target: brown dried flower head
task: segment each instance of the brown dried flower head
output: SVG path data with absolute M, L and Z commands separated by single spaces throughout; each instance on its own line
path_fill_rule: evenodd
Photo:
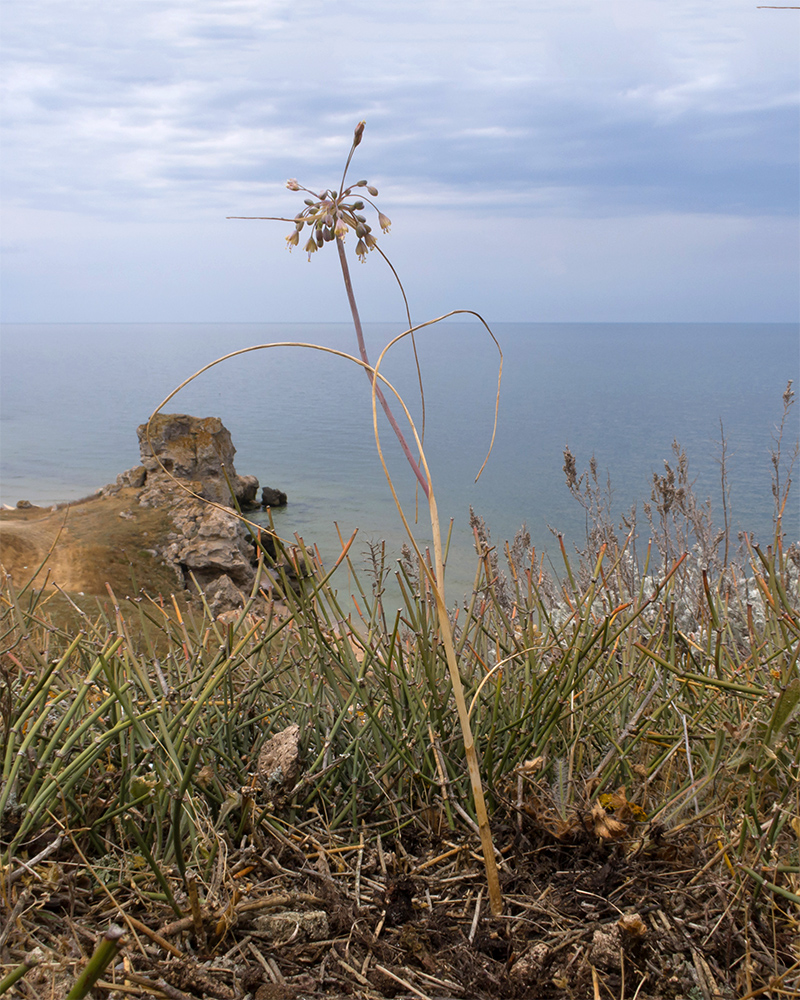
M 378 195 L 378 190 L 363 179 L 345 187 L 346 176 L 354 150 L 361 142 L 366 122 L 362 121 L 356 127 L 353 141 L 343 175 L 340 190 L 327 189 L 319 193 L 302 186 L 294 177 L 285 184 L 290 191 L 306 191 L 305 208 L 294 217 L 295 229 L 286 239 L 289 249 L 299 245 L 300 234 L 306 226 L 310 227 L 311 233 L 303 248 L 309 257 L 326 243 L 335 240 L 343 241 L 351 229 L 358 239 L 356 246 L 356 254 L 363 263 L 368 253 L 377 246 L 377 241 L 364 213 L 366 201 L 377 211 L 378 222 L 383 232 L 388 232 L 392 221 L 376 207 L 370 198 Z M 362 189 L 366 190 L 370 197 L 362 193 Z

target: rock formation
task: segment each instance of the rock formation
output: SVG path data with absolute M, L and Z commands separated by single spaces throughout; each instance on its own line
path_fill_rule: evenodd
M 142 465 L 119 475 L 116 483 L 103 490 L 107 496 L 128 485 L 138 490 L 138 503 L 144 507 L 167 507 L 174 528 L 156 547 L 157 555 L 175 569 L 182 584 L 191 591 L 198 585 L 215 613 L 240 605 L 254 581 L 255 552 L 247 529 L 236 516 L 202 501 L 207 500 L 233 509 L 232 489 L 237 504 L 244 510 L 257 506 L 258 479 L 253 476 L 238 476 L 234 464 L 235 449 L 229 431 L 218 417 L 197 418 L 186 414 L 159 414 L 148 424 L 142 424 L 137 429 Z M 181 485 L 191 490 L 197 497 L 188 495 Z
M 218 417 L 197 418 L 184 414 L 157 414 L 149 424 L 141 424 L 137 429 L 142 463 L 148 483 L 151 487 L 171 482 L 168 473 L 181 480 L 200 482 L 201 488 L 196 491 L 206 499 L 232 507 L 231 488 L 240 506 L 250 506 L 256 502 L 258 480 L 252 476 L 241 477 L 236 474 L 233 460 L 236 451 L 229 432 Z
M 264 487 L 262 490 L 261 505 L 264 507 L 281 507 L 287 505 L 287 495 L 282 491 L 269 487 Z
M 148 440 L 147 425 L 138 427 L 141 465 L 120 474 L 115 483 L 107 485 L 95 497 L 51 511 L 33 507 L 5 513 L 2 522 L 3 563 L 13 578 L 25 579 L 41 558 L 47 563 L 48 581 L 78 592 L 104 593 L 106 581 L 118 586 L 134 550 L 138 559 L 137 574 L 142 572 L 144 555 L 151 560 L 162 591 L 165 579 L 172 579 L 168 589 L 200 589 L 214 614 L 240 606 L 255 580 L 256 553 L 247 529 L 234 513 L 229 483 L 242 510 L 257 507 L 258 480 L 253 476 L 238 476 L 233 463 L 235 451 L 230 434 L 219 418 L 161 414 L 151 422 Z M 48 539 L 52 534 L 54 550 L 48 555 Z

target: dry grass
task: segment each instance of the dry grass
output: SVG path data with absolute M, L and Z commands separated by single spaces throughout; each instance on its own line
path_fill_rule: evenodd
M 470 602 L 448 613 L 487 794 L 504 904 L 502 917 L 489 914 L 469 782 L 432 592 L 412 552 L 392 567 L 383 549 L 375 549 L 367 575 L 345 557 L 361 617 L 344 613 L 331 576 L 312 553 L 295 554 L 314 568 L 303 587 L 271 568 L 283 601 L 259 615 L 260 597 L 226 622 L 148 595 L 103 603 L 70 632 L 50 619 L 39 592 L 5 590 L 2 608 L 2 830 L 5 970 L 12 971 L 35 946 L 43 959 L 14 986 L 30 997 L 67 995 L 47 984 L 83 966 L 95 935 L 113 922 L 126 930 L 125 961 L 111 975 L 125 996 L 366 996 L 691 997 L 787 996 L 798 986 L 796 930 L 800 905 L 800 780 L 798 557 L 793 547 L 750 548 L 748 562 L 703 574 L 697 553 L 636 567 L 629 538 L 604 535 L 592 564 L 563 555 L 562 578 L 549 577 L 522 533 L 498 560 L 485 527 L 476 516 L 477 577 Z M 254 915 L 323 912 L 328 930 L 321 940 L 280 920 L 277 943 Z M 297 726 L 297 767 L 263 768 L 266 741 Z M 391 616 L 380 598 L 393 570 L 405 604 Z

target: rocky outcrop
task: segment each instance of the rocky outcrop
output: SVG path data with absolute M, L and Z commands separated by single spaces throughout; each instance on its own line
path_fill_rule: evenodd
M 140 425 L 137 430 L 142 463 L 148 483 L 152 488 L 160 482 L 169 483 L 171 475 L 181 480 L 201 483 L 199 493 L 206 499 L 232 507 L 231 489 L 240 505 L 250 506 L 256 502 L 258 481 L 254 476 L 238 477 L 234 464 L 235 449 L 229 432 L 218 417 L 197 418 L 186 414 L 158 414 L 147 424 Z
M 261 505 L 264 507 L 284 507 L 287 503 L 287 495 L 282 491 L 269 487 L 262 488 Z
M 106 583 L 127 587 L 132 574 L 148 589 L 148 578 L 161 593 L 178 589 L 200 590 L 215 615 L 242 605 L 255 580 L 256 553 L 249 533 L 235 513 L 228 483 L 232 484 L 237 503 L 244 509 L 258 507 L 258 478 L 237 475 L 233 461 L 235 450 L 229 432 L 217 417 L 198 418 L 184 414 L 161 414 L 151 421 L 149 437 L 144 423 L 138 429 L 141 464 L 120 474 L 115 482 L 80 503 L 50 512 L 31 507 L 6 513 L 2 524 L 3 564 L 24 581 L 40 561 L 47 563 L 48 581 L 77 592 L 105 594 Z
M 215 614 L 240 605 L 254 582 L 255 555 L 249 533 L 239 518 L 203 501 L 207 500 L 225 507 L 234 507 L 234 501 L 242 510 L 258 506 L 257 496 L 259 484 L 256 476 L 238 476 L 234 463 L 235 448 L 229 431 L 218 417 L 200 418 L 185 414 L 160 414 L 137 429 L 142 464 L 121 474 L 114 485 L 106 488 L 109 493 L 127 486 L 137 489 L 139 506 L 167 509 L 174 528 L 156 547 L 158 556 L 174 569 L 184 586 L 191 591 L 200 587 Z M 195 496 L 189 495 L 182 487 L 188 488 Z
M 249 533 L 239 519 L 217 508 L 192 499 L 178 501 L 170 511 L 174 527 L 161 550 L 162 557 L 183 572 L 188 586 L 192 575 L 202 584 L 208 583 L 225 574 L 239 587 L 246 588 L 252 584 L 254 576 L 253 568 L 254 552 Z

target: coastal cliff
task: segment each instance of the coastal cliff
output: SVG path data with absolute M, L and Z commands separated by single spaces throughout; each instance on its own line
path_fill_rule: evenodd
M 235 452 L 230 433 L 218 417 L 197 418 L 185 414 L 161 414 L 137 429 L 142 465 L 121 473 L 115 482 L 82 501 L 44 509 L 23 501 L 14 509 L 0 511 L 0 563 L 18 589 L 31 581 L 35 588 L 58 588 L 76 594 L 106 594 L 108 585 L 120 596 L 144 590 L 153 595 L 200 588 L 215 613 L 239 605 L 254 581 L 255 552 L 248 533 L 240 518 L 205 501 L 232 508 L 231 489 L 243 510 L 256 506 L 257 477 L 237 475 L 233 460 Z

